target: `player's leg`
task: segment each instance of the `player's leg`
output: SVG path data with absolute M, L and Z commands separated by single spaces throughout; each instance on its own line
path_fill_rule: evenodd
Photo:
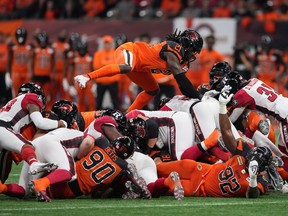
M 159 90 L 159 86 L 157 82 L 151 73 L 152 72 L 139 72 L 133 71 L 127 75 L 130 79 L 132 81 L 143 89 L 143 91 L 138 94 L 135 100 L 131 105 L 127 111 L 129 112 L 130 111 L 136 109 L 140 109 L 144 107 L 149 101 L 153 99 L 156 94 L 158 94 Z
M 171 117 L 174 121 L 175 125 L 175 135 L 174 133 L 175 139 L 175 151 L 177 159 L 180 160 L 182 155 L 184 151 L 196 143 L 194 143 L 195 135 L 195 129 L 190 116 L 188 113 L 181 112 L 177 112 Z

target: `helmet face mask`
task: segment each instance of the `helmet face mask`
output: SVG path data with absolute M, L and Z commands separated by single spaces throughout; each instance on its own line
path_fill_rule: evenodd
M 232 68 L 229 63 L 225 61 L 220 61 L 222 62 L 218 62 L 213 65 L 209 73 L 209 77 L 210 79 L 209 83 L 211 87 L 217 80 L 221 79 L 227 74 L 230 72 L 231 72 Z
M 52 111 L 57 114 L 58 118 L 63 120 L 67 122 L 67 126 L 68 128 L 72 128 L 73 125 L 76 120 L 76 116 L 78 112 L 78 109 L 76 105 L 70 101 L 66 100 L 60 100 L 56 102 L 55 102 L 52 107 Z
M 24 45 L 26 43 L 27 37 L 27 31 L 24 27 L 21 27 L 17 28 L 17 29 L 15 33 L 15 36 L 18 44 L 20 45 Z
M 145 138 L 147 134 L 147 125 L 146 121 L 141 118 L 137 117 L 137 118 L 130 119 L 129 131 L 132 133 L 132 137 L 135 137 L 145 139 Z
M 87 43 L 83 41 L 79 41 L 77 44 L 77 52 L 78 52 L 80 56 L 85 56 L 88 52 L 88 47 Z
M 134 140 L 127 136 L 122 136 L 124 137 L 119 137 L 112 141 L 111 143 L 114 148 L 115 151 L 117 155 L 123 159 L 127 159 L 132 156 L 136 148 L 136 146 Z
M 250 161 L 256 160 L 258 163 L 258 173 L 262 172 L 268 169 L 269 166 L 273 159 L 271 150 L 267 147 L 260 146 L 262 147 L 255 147 L 250 150 L 245 157 L 246 161 L 246 167 L 250 167 L 249 166 Z
M 24 83 L 26 84 L 22 84 L 18 90 L 18 96 L 22 95 L 23 94 L 30 93 L 34 93 L 38 95 L 43 104 L 42 110 L 43 109 L 45 109 L 46 105 L 46 98 L 44 93 L 41 87 L 38 85 L 34 83 Z
M 36 40 L 37 42 L 41 48 L 45 48 L 47 47 L 49 42 L 48 35 L 47 33 L 43 31 L 43 32 L 38 33 L 36 37 Z
M 203 46 L 203 40 L 201 36 L 197 31 L 188 29 L 181 33 L 180 37 L 180 41 L 182 45 L 184 48 L 184 57 L 183 61 L 187 61 L 191 62 L 195 61 L 196 57 L 196 53 L 200 53 Z

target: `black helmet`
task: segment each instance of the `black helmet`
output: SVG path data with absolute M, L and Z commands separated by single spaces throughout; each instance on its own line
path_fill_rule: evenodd
M 40 47 L 42 48 L 46 48 L 48 45 L 49 41 L 48 34 L 44 31 L 39 32 L 36 36 L 36 40 Z
M 72 128 L 73 123 L 76 121 L 76 114 L 78 113 L 78 109 L 76 105 L 70 101 L 66 100 L 60 100 L 56 102 L 53 105 L 51 110 L 55 113 L 56 113 L 59 118 L 67 122 L 67 126 L 68 128 Z
M 145 138 L 148 133 L 147 130 L 147 125 L 146 121 L 141 118 L 137 118 L 139 117 L 131 119 L 130 118 L 129 125 L 129 132 L 130 132 L 132 137 Z
M 43 104 L 43 109 L 45 108 L 46 104 L 46 98 L 44 93 L 41 87 L 38 85 L 34 83 L 31 82 L 29 83 L 22 84 L 18 90 L 18 96 L 23 94 L 30 93 L 34 93 L 38 95 L 41 100 Z
M 218 62 L 213 65 L 209 73 L 210 80 L 209 83 L 211 87 L 214 83 L 214 76 L 224 77 L 225 75 L 229 73 L 232 69 L 231 65 L 228 62 L 224 61 L 220 61 L 222 62 Z
M 83 57 L 84 56 L 88 53 L 88 47 L 87 42 L 80 40 L 79 42 L 78 40 L 77 47 L 77 51 L 79 54 L 79 55 Z
M 72 50 L 76 50 L 77 48 L 77 44 L 80 40 L 80 36 L 79 33 L 75 32 L 72 32 L 69 37 L 68 42 L 70 46 L 70 47 Z
M 27 37 L 27 31 L 24 27 L 21 27 L 17 28 L 17 29 L 15 33 L 15 36 L 18 44 L 23 45 L 26 43 Z
M 246 161 L 245 163 L 248 168 L 249 166 L 250 161 L 255 160 L 258 162 L 258 173 L 259 173 L 267 169 L 270 164 L 272 160 L 272 154 L 271 150 L 267 147 L 263 146 L 259 147 L 255 147 L 250 150 L 245 157 Z
M 195 54 L 196 53 L 200 53 L 203 46 L 203 40 L 201 36 L 198 32 L 194 30 L 188 29 L 181 33 L 180 38 L 180 42 L 181 44 L 184 48 L 184 56 L 183 61 L 188 61 L 192 59 L 193 62 L 196 59 Z
M 117 155 L 123 159 L 126 159 L 133 155 L 134 152 L 136 147 L 134 140 L 127 136 L 122 136 L 124 137 L 119 137 L 112 141 L 111 143 L 114 148 Z
M 120 132 L 122 132 L 126 131 L 128 122 L 126 117 L 121 111 L 112 109 L 108 109 L 104 111 L 101 114 L 101 116 L 110 116 L 115 120 L 118 125 L 118 130 L 119 128 Z

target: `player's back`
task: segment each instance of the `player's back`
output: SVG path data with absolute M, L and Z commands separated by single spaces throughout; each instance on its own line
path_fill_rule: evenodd
M 32 49 L 31 45 L 25 45 L 21 46 L 17 45 L 10 45 L 13 47 L 11 47 L 13 55 L 12 62 L 12 66 L 11 71 L 14 72 L 20 72 L 27 73 L 30 61 L 29 63 L 29 58 L 31 57 L 32 53 Z
M 96 146 L 83 158 L 76 162 L 77 182 L 78 180 L 79 187 L 82 193 L 86 195 L 90 194 L 94 190 L 99 190 L 104 187 L 105 188 L 117 183 L 119 179 L 123 169 L 126 169 L 128 163 L 116 155 L 111 145 L 107 139 L 103 137 L 102 141 L 98 141 Z
M 33 120 L 30 119 L 29 112 L 27 109 L 27 105 L 29 104 L 33 104 L 38 106 L 40 111 L 42 108 L 42 104 L 43 106 L 41 99 L 39 99 L 37 94 L 32 93 L 28 93 L 16 97 L 8 102 L 5 106 L 0 109 L 0 120 L 6 122 L 12 127 L 14 131 L 21 132 L 29 123 Z
M 161 108 L 161 110 L 165 111 L 169 110 L 178 111 L 186 112 L 190 113 L 191 106 L 197 102 L 201 101 L 199 99 L 195 99 L 187 97 L 183 95 L 176 95 Z
M 247 85 L 236 93 L 233 98 L 233 107 L 241 107 L 246 106 L 251 109 L 257 109 L 263 112 L 263 113 L 271 115 L 277 118 L 281 118 L 283 119 L 287 118 L 288 114 L 288 98 L 284 97 L 280 94 L 279 94 L 273 89 L 260 80 L 255 78 L 250 80 L 248 85 Z

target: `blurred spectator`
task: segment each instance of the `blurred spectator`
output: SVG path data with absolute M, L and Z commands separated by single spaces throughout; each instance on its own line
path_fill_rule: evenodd
M 77 51 L 73 59 L 73 61 L 71 67 L 71 72 L 72 76 L 70 77 L 75 77 L 76 75 L 80 75 L 91 72 L 92 70 L 92 57 L 89 53 L 88 50 L 88 46 L 87 42 L 80 40 L 77 44 Z M 95 110 L 95 97 L 92 91 L 92 87 L 94 83 L 94 81 L 87 83 L 86 88 L 82 89 L 77 85 L 76 90 L 77 88 L 77 94 L 75 91 L 75 87 L 70 86 L 71 95 L 73 96 L 78 95 L 78 99 L 77 103 L 78 109 L 81 112 Z
M 235 8 L 232 14 L 232 17 L 236 18 L 240 23 L 243 28 L 248 28 L 251 22 L 252 16 L 253 18 L 253 13 L 252 13 L 250 8 L 248 6 L 248 2 L 245 0 L 240 0 L 236 2 Z
M 211 17 L 213 12 L 210 5 L 210 1 L 208 0 L 204 0 L 200 3 L 202 3 L 201 6 L 201 12 L 199 17 Z
M 162 0 L 161 3 L 160 8 L 163 14 L 162 17 L 165 18 L 172 18 L 178 16 L 180 14 L 182 7 L 182 1 L 180 0 Z
M 118 87 L 119 79 L 120 79 L 120 75 L 114 75 L 116 76 L 109 77 L 105 77 L 98 79 L 96 79 L 97 87 L 96 109 L 96 110 L 100 110 L 104 108 L 103 106 L 102 106 L 105 93 L 108 89 L 110 95 L 111 101 L 113 105 L 113 109 L 119 109 Z M 109 35 L 105 35 L 102 39 L 102 40 L 104 44 L 102 49 L 94 53 L 93 62 L 93 70 L 99 69 L 100 68 L 106 65 L 111 64 L 115 62 L 114 57 L 114 42 L 113 38 Z
M 278 15 L 274 7 L 273 2 L 268 0 L 262 9 L 256 13 L 256 19 L 260 21 L 263 21 L 264 26 L 264 30 L 268 33 L 270 34 L 275 32 L 276 30 L 276 23 L 275 23 L 278 19 Z
M 54 7 L 54 1 L 52 0 L 48 0 L 46 4 L 46 11 L 44 17 L 46 18 L 44 19 L 51 20 L 55 19 L 58 14 L 59 11 Z
M 55 100 L 66 99 L 67 95 L 66 92 L 68 92 L 69 88 L 69 84 L 67 78 L 67 63 L 68 65 L 67 58 L 68 50 L 70 49 L 69 45 L 67 42 L 67 34 L 66 30 L 62 30 L 59 34 L 56 41 L 52 43 L 52 48 L 54 49 L 55 55 L 55 75 L 53 78 L 53 85 L 52 98 Z
M 16 11 L 17 9 L 18 17 L 23 18 L 27 18 L 32 17 L 35 13 L 37 9 L 37 1 L 33 0 L 16 0 L 15 9 Z M 12 2 L 11 0 L 10 2 Z
M 201 13 L 201 9 L 199 7 L 196 3 L 196 0 L 187 0 L 186 6 L 184 5 L 183 9 L 180 15 L 180 16 L 185 17 L 199 17 Z
M 218 3 L 218 4 L 214 10 L 212 17 L 217 18 L 227 18 L 231 17 L 231 15 L 232 13 L 228 3 L 227 0 L 219 0 Z
M 120 0 L 116 5 L 114 8 L 114 16 L 115 18 L 124 19 L 132 19 L 132 18 L 134 15 L 135 11 L 135 7 L 134 3 L 130 0 Z
M 279 14 L 278 17 L 279 15 L 278 19 L 282 21 L 287 21 L 288 19 L 288 0 L 287 3 L 283 3 L 279 6 L 279 10 L 278 12 Z
M 139 41 L 146 42 L 146 43 L 150 43 L 151 41 L 151 35 L 148 33 L 142 33 L 139 37 Z
M 224 56 L 221 53 L 214 49 L 214 44 L 215 46 L 216 38 L 215 39 L 214 35 L 210 35 L 205 38 L 206 47 L 203 48 L 201 52 L 199 57 L 199 61 L 201 66 L 201 78 L 200 78 L 202 83 L 208 83 L 209 81 L 209 72 L 214 64 L 217 62 L 222 61 L 224 60 Z
M 90 18 L 92 18 L 98 16 L 103 12 L 105 11 L 106 7 L 105 1 L 103 0 L 87 0 L 84 5 L 84 10 L 86 14 L 85 17 Z
M 5 41 L 4 35 L 1 31 L 0 33 L 0 108 L 1 108 L 5 105 L 8 100 L 7 96 L 6 95 L 7 90 L 6 85 L 5 79 L 6 67 L 8 59 L 8 47 Z
M 152 17 L 154 13 L 153 4 L 154 1 L 152 0 L 133 0 L 133 1 L 135 8 L 135 14 L 134 12 L 135 17 L 146 18 L 150 18 Z
M 232 68 L 239 72 L 245 79 L 249 80 L 252 76 L 253 69 L 252 66 L 252 60 L 250 55 L 249 54 L 249 48 L 247 44 L 239 44 L 234 48 L 234 52 L 232 58 Z M 256 76 L 254 75 L 253 75 L 254 78 Z

